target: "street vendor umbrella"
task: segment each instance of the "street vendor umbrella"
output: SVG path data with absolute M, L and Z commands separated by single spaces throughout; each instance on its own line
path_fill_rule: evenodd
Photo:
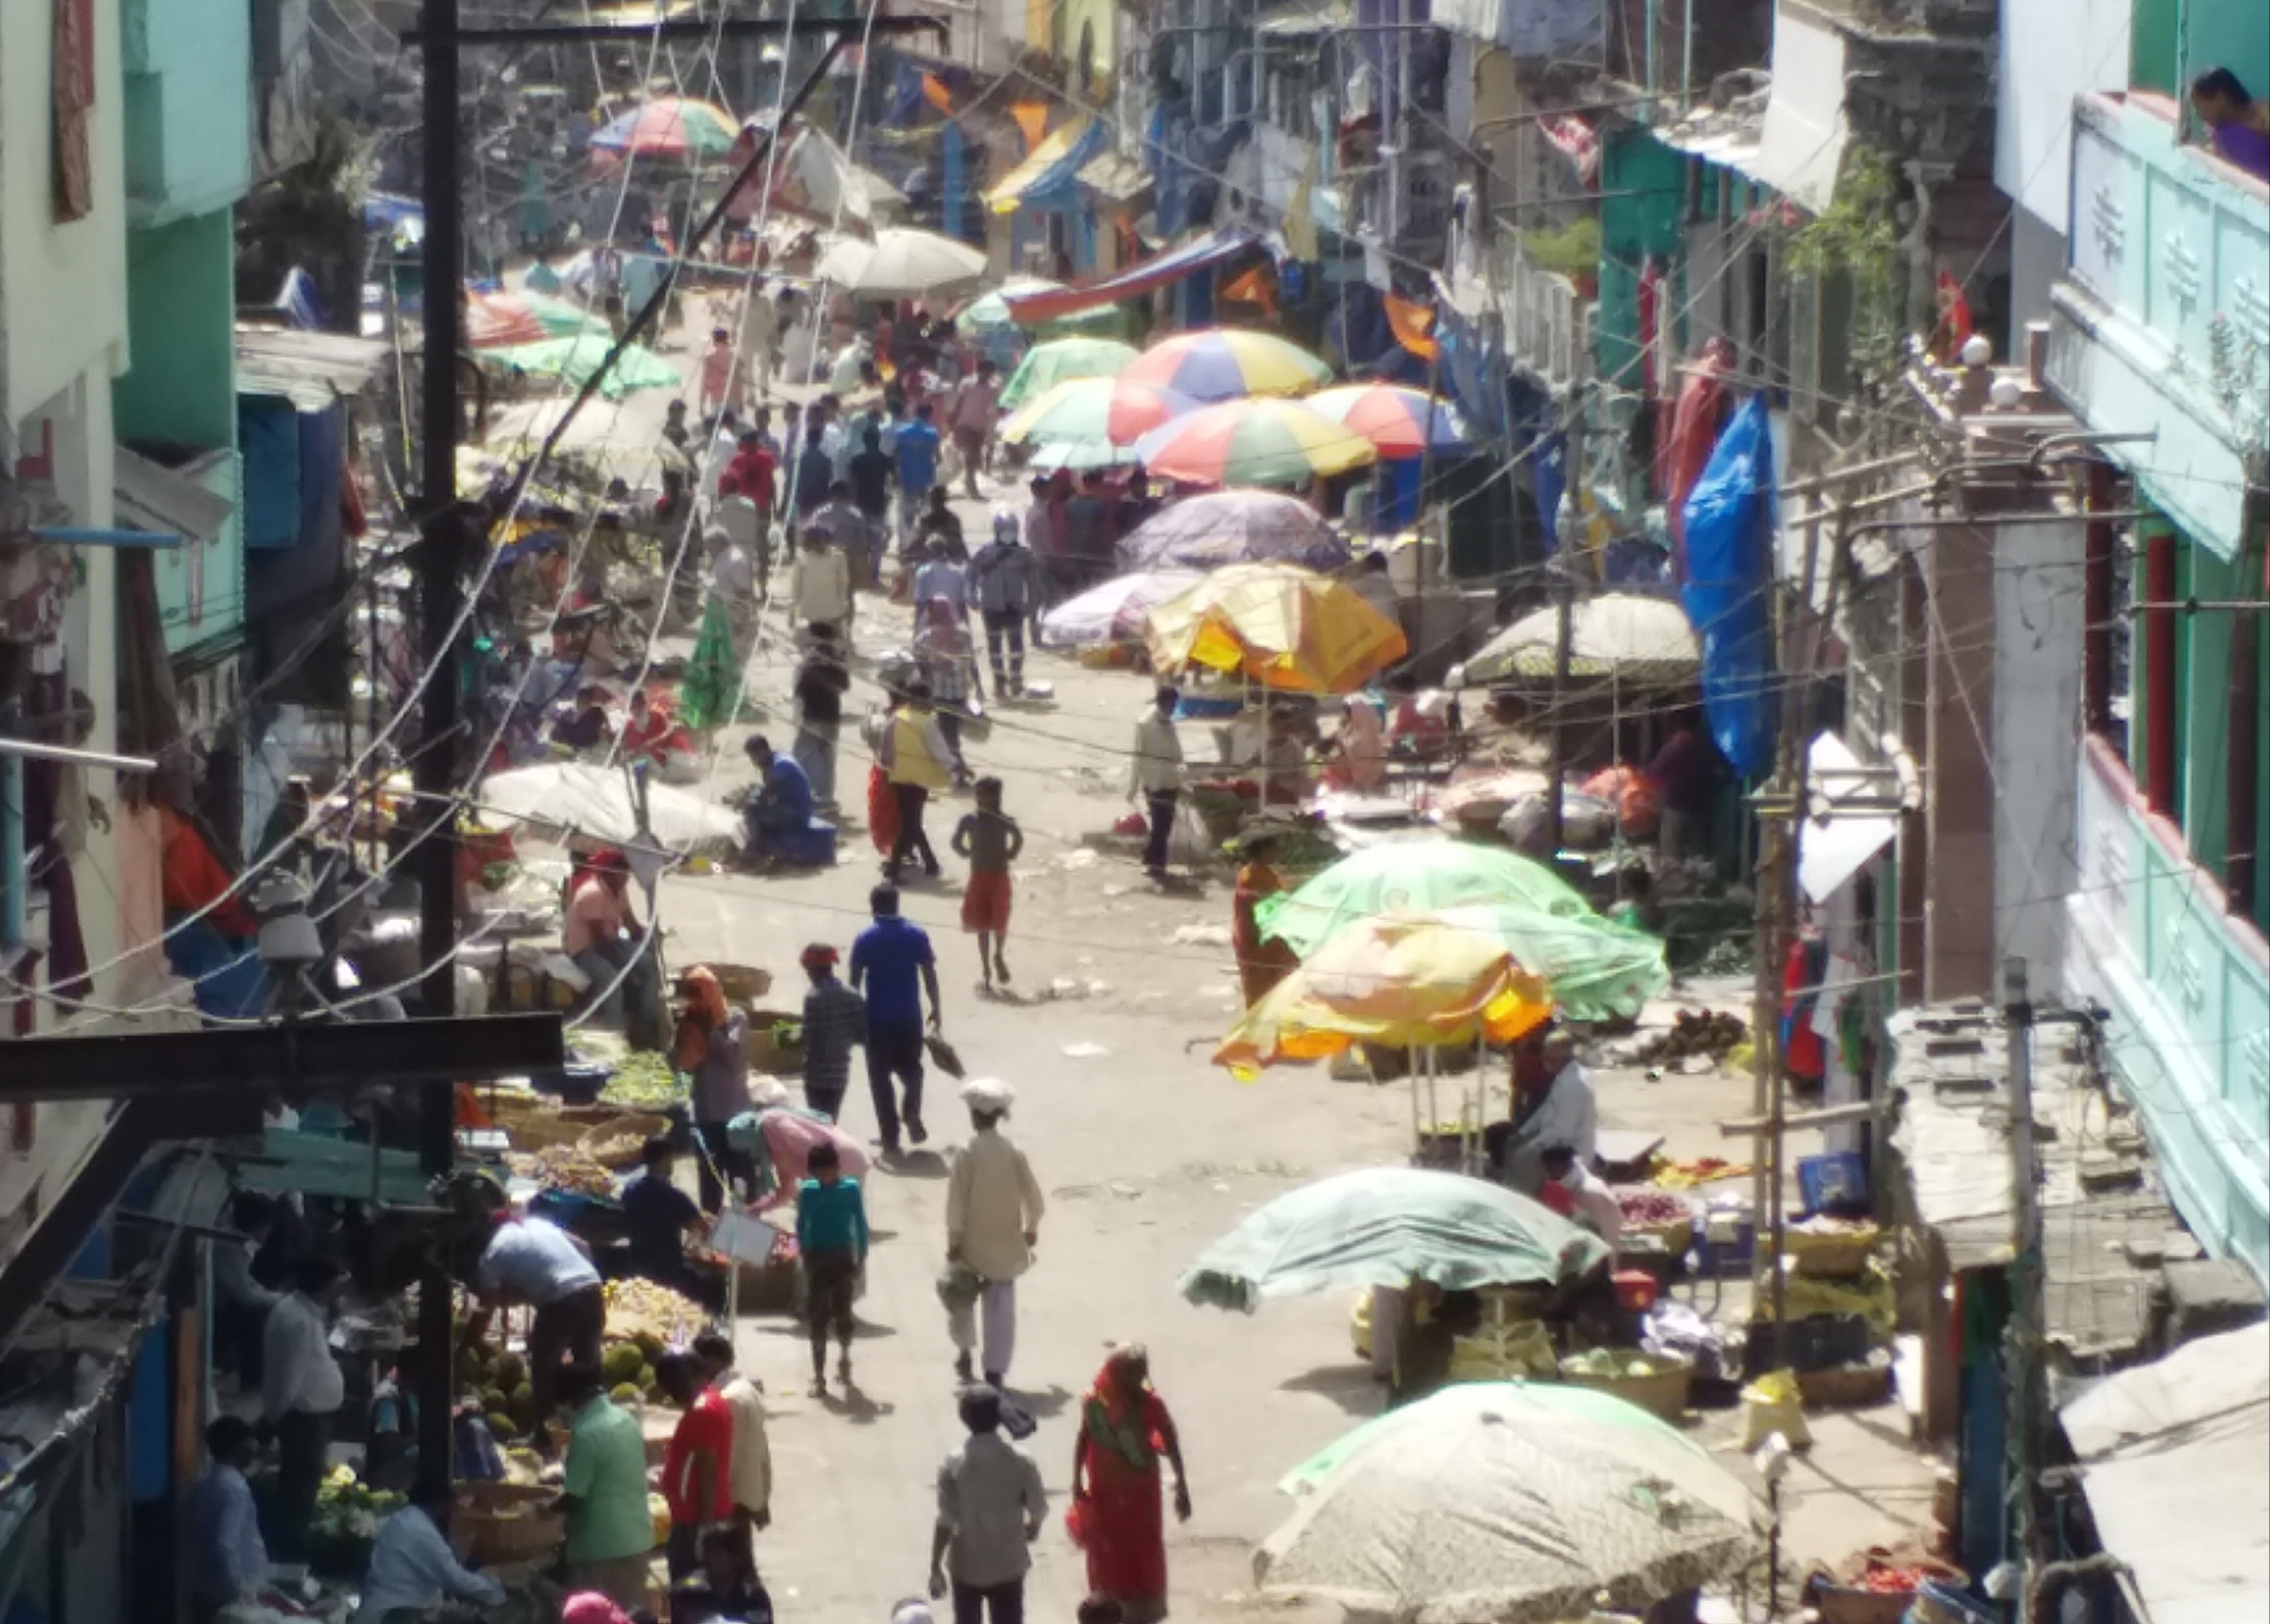
M 1205 486 L 1303 486 L 1317 478 L 1339 474 L 1376 461 L 1379 454 L 1369 440 L 1298 402 L 1265 398 L 1226 400 L 1174 419 L 1136 441 L 1137 458 L 1155 476 Z
M 998 404 L 1004 412 L 1013 412 L 1043 397 L 1060 383 L 1082 379 L 1117 377 L 1139 353 L 1132 346 L 1115 339 L 1066 337 L 1035 345 L 1027 352 L 1002 388 Z
M 1647 1000 L 1669 984 L 1663 943 L 1658 938 L 1615 924 L 1591 913 L 1571 916 L 1553 914 L 1521 902 L 1465 904 L 1419 916 L 1489 939 L 1507 950 L 1517 963 L 1544 982 L 1561 1016 L 1578 1022 L 1636 1018 Z
M 1242 489 L 1206 493 L 1178 500 L 1160 510 L 1120 541 L 1117 552 L 1123 567 L 1139 569 L 1174 567 L 1205 570 L 1234 563 L 1268 560 L 1287 561 L 1318 570 L 1336 569 L 1349 561 L 1349 548 L 1309 503 L 1279 492 Z
M 1248 395 L 1295 396 L 1332 382 L 1332 368 L 1312 353 L 1273 334 L 1245 329 L 1213 328 L 1174 334 L 1151 345 L 1126 371 L 1129 378 L 1170 389 L 1201 400 L 1220 402 Z
M 1011 278 L 999 287 L 973 300 L 954 316 L 955 328 L 966 336 L 979 337 L 1006 332 L 1023 332 L 1010 314 L 1007 300 L 1012 297 L 1059 290 L 1064 285 L 1046 278 L 1023 276 Z M 1040 323 L 1035 330 L 1046 337 L 1083 331 L 1115 333 L 1123 330 L 1126 315 L 1118 305 L 1102 305 Z
M 814 280 L 832 283 L 853 293 L 870 298 L 917 298 L 948 294 L 976 284 L 985 274 L 988 263 L 983 252 L 943 234 L 910 227 L 889 227 L 878 231 L 872 241 L 840 234 L 830 238 L 812 274 Z
M 1339 931 L 1360 921 L 1396 914 L 1428 912 L 1473 903 L 1515 902 L 1534 911 L 1568 918 L 1597 917 L 1579 893 L 1543 865 L 1500 848 L 1445 838 L 1438 841 L 1386 842 L 1355 852 L 1317 874 L 1292 893 L 1262 901 L 1257 912 L 1263 936 L 1285 941 L 1302 955 L 1310 954 Z
M 1032 465 L 1035 470 L 1103 468 L 1134 460 L 1130 446 L 1143 434 L 1189 409 L 1194 404 L 1168 391 L 1102 376 L 1063 382 L 1011 415 L 1002 425 L 998 435 L 1005 442 L 1033 447 Z
M 1446 400 L 1406 386 L 1374 382 L 1337 386 L 1304 397 L 1304 404 L 1369 439 L 1384 460 L 1410 460 L 1431 453 L 1438 456 L 1462 453 L 1472 443 L 1454 408 Z
M 652 842 L 640 842 L 640 821 L 628 773 L 623 767 L 571 762 L 529 767 L 491 775 L 481 782 L 476 799 L 484 814 L 511 818 L 562 835 L 580 834 L 626 847 L 644 842 L 678 855 L 724 855 L 738 849 L 742 831 L 738 815 L 699 794 L 649 781 L 645 790 Z
M 1747 1488 L 1702 1448 L 1637 1407 L 1609 1396 L 1559 1386 L 1489 1383 L 1456 1385 L 1361 1427 L 1292 1474 L 1303 1504 L 1255 1554 L 1256 1578 L 1269 1595 L 1325 1599 L 1361 1616 L 1406 1624 L 1557 1624 L 1606 1607 L 1631 1612 L 1732 1575 L 1760 1554 L 1761 1515 Z
M 1076 648 L 1099 647 L 1119 642 L 1139 642 L 1147 610 L 1186 590 L 1198 578 L 1191 573 L 1176 571 L 1144 571 L 1109 580 L 1047 611 L 1041 626 L 1050 645 Z
M 1203 1252 L 1182 1277 L 1177 1288 L 1191 1302 L 1252 1312 L 1267 1299 L 1374 1287 L 1405 1287 L 1416 1279 L 1450 1290 L 1495 1285 L 1560 1285 L 1605 1263 L 1608 1249 L 1595 1236 L 1510 1189 L 1460 1173 L 1384 1166 L 1348 1171 L 1302 1187 L 1264 1205 Z
M 1544 981 L 1517 961 L 1502 941 L 1431 920 L 1390 918 L 1360 922 L 1339 932 L 1254 1004 L 1227 1035 L 1213 1058 L 1244 1079 L 1276 1062 L 1324 1059 L 1364 1043 L 1393 1048 L 1435 1047 L 1472 1042 L 1510 1043 L 1548 1019 L 1554 1003 Z
M 644 103 L 617 117 L 591 136 L 589 145 L 597 150 L 628 157 L 694 163 L 724 157 L 739 136 L 739 125 L 731 115 L 712 103 L 694 99 L 664 96 Z
M 1697 682 L 1701 668 L 1701 648 L 1683 608 L 1674 600 L 1628 593 L 1608 593 L 1576 602 L 1571 607 L 1569 674 L 1581 679 L 1613 679 L 1636 687 L 1675 687 Z M 1550 606 L 1528 614 L 1498 634 L 1464 664 L 1468 685 L 1484 685 L 1517 679 L 1551 680 L 1555 675 L 1559 612 Z
M 538 343 L 547 339 L 595 333 L 611 340 L 612 330 L 606 318 L 571 301 L 533 290 L 469 294 L 465 329 L 467 343 L 478 349 Z
M 1149 611 L 1145 635 L 1154 668 L 1163 673 L 1194 664 L 1243 676 L 1271 689 L 1314 693 L 1349 693 L 1403 656 L 1408 645 L 1401 629 L 1345 582 L 1295 566 L 1266 562 L 1230 565 L 1202 578 L 1187 591 Z
M 478 351 L 477 360 L 485 366 L 525 374 L 554 377 L 578 388 L 599 368 L 613 342 L 604 331 L 575 336 Z M 603 379 L 599 393 L 612 401 L 637 389 L 677 387 L 679 373 L 653 352 L 641 345 L 628 345 Z

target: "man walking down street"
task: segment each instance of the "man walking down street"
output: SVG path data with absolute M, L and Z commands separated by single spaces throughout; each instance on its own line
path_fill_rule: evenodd
M 345 1398 L 342 1374 L 329 1347 L 325 1306 L 338 1273 L 329 1261 L 309 1257 L 294 1265 L 293 1287 L 268 1313 L 263 1338 L 263 1414 L 278 1434 L 280 1459 L 275 1492 L 273 1557 L 279 1568 L 303 1568 L 308 1559 L 308 1534 L 327 1463 L 326 1456 L 336 1415 Z
M 938 1516 L 933 1537 L 929 1590 L 933 1599 L 943 1598 L 951 1588 L 954 1624 L 1024 1624 L 1024 1583 L 1031 1566 L 1029 1546 L 1038 1537 L 1046 1512 L 1046 1497 L 1039 1470 L 1028 1455 L 1000 1435 L 1003 1405 L 998 1390 L 979 1387 L 964 1390 L 960 1403 L 961 1417 L 970 1436 L 941 1464 L 938 1478 Z
M 924 997 L 928 996 L 928 1028 L 937 1031 L 942 1024 L 942 1007 L 934 953 L 928 934 L 900 915 L 900 893 L 895 886 L 882 885 L 870 894 L 873 923 L 856 938 L 849 960 L 850 986 L 867 999 L 866 1053 L 870 1085 L 884 1157 L 894 1160 L 901 1154 L 901 1125 L 913 1145 L 923 1145 L 929 1137 L 922 1118 L 924 1034 Z M 903 1082 L 903 1111 L 894 1083 Z
M 864 1042 L 867 1015 L 864 999 L 836 977 L 837 950 L 830 945 L 817 942 L 807 946 L 800 958 L 811 983 L 803 1005 L 804 1094 L 807 1108 L 840 1123 L 854 1047 Z
M 1164 880 L 1177 801 L 1183 783 L 1184 758 L 1173 718 L 1181 694 L 1174 686 L 1162 684 L 1158 689 L 1154 708 L 1137 724 L 1131 753 L 1130 796 L 1142 796 L 1148 820 L 1148 835 L 1144 861 L 1145 872 L 1154 881 Z
M 1024 651 L 1024 625 L 1039 597 L 1040 572 L 1037 558 L 1020 541 L 1021 524 L 1018 514 L 997 505 L 992 520 L 992 538 L 971 560 L 968 582 L 983 620 L 989 657 L 998 695 L 1013 696 L 1021 693 Z
M 937 482 L 941 446 L 932 405 L 926 401 L 916 407 L 913 419 L 898 426 L 893 445 L 898 489 L 896 507 L 896 541 L 902 552 L 910 554 L 929 493 Z
M 951 421 L 953 441 L 961 462 L 965 493 L 971 501 L 983 499 L 977 481 L 995 426 L 998 406 L 997 367 L 989 360 L 979 364 L 976 375 L 961 382 L 952 402 Z
M 950 1332 L 957 1351 L 956 1374 L 968 1382 L 977 1341 L 976 1310 L 983 1304 L 984 1382 L 996 1390 L 1003 1389 L 1014 1352 L 1016 1279 L 1029 1268 L 1044 1205 L 1042 1193 L 1025 1153 L 1000 1131 L 1015 1094 L 1005 1081 L 974 1079 L 960 1091 L 971 1116 L 974 1137 L 953 1164 L 947 1192 L 947 1257 L 949 1265 L 968 1270 L 980 1282 L 976 1299 L 958 1298 L 951 1316 Z

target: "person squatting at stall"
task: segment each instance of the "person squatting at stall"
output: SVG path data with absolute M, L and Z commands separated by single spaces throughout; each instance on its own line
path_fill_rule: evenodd
M 687 1243 L 705 1238 L 709 1226 L 701 1207 L 675 1182 L 677 1147 L 667 1135 L 649 1137 L 642 1148 L 643 1172 L 626 1183 L 619 1198 L 626 1238 L 625 1259 L 629 1274 L 660 1283 L 715 1309 L 723 1301 L 723 1280 L 717 1271 L 701 1268 L 686 1253 Z

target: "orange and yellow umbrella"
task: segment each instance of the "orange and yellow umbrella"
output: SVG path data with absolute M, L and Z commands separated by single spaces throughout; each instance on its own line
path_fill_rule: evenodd
M 1278 1062 L 1324 1059 L 1361 1043 L 1398 1048 L 1448 1046 L 1477 1041 L 1509 1043 L 1543 1022 L 1554 1007 L 1547 983 L 1518 966 L 1502 943 L 1472 931 L 1424 919 L 1386 917 L 1340 931 L 1249 1010 L 1220 1046 L 1213 1059 L 1243 1079 Z
M 1155 669 L 1167 672 L 1193 664 L 1243 676 L 1271 689 L 1314 693 L 1351 693 L 1406 653 L 1407 642 L 1400 627 L 1346 584 L 1298 566 L 1277 561 L 1229 565 L 1204 576 L 1188 590 L 1149 610 L 1145 635 Z

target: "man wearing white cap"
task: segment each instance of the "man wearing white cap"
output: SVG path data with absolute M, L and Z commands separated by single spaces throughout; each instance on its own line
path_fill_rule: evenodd
M 976 1278 L 976 1293 L 949 1297 L 949 1331 L 957 1348 L 956 1372 L 965 1381 L 970 1379 L 978 1338 L 976 1311 L 983 1305 L 984 1381 L 998 1389 L 1004 1382 L 1014 1352 L 1016 1279 L 1029 1268 L 1045 1202 L 1025 1153 L 999 1128 L 1014 1099 L 1013 1088 L 998 1079 L 981 1079 L 967 1083 L 960 1092 L 970 1111 L 975 1137 L 953 1163 L 947 1195 L 947 1257 L 950 1267 Z

